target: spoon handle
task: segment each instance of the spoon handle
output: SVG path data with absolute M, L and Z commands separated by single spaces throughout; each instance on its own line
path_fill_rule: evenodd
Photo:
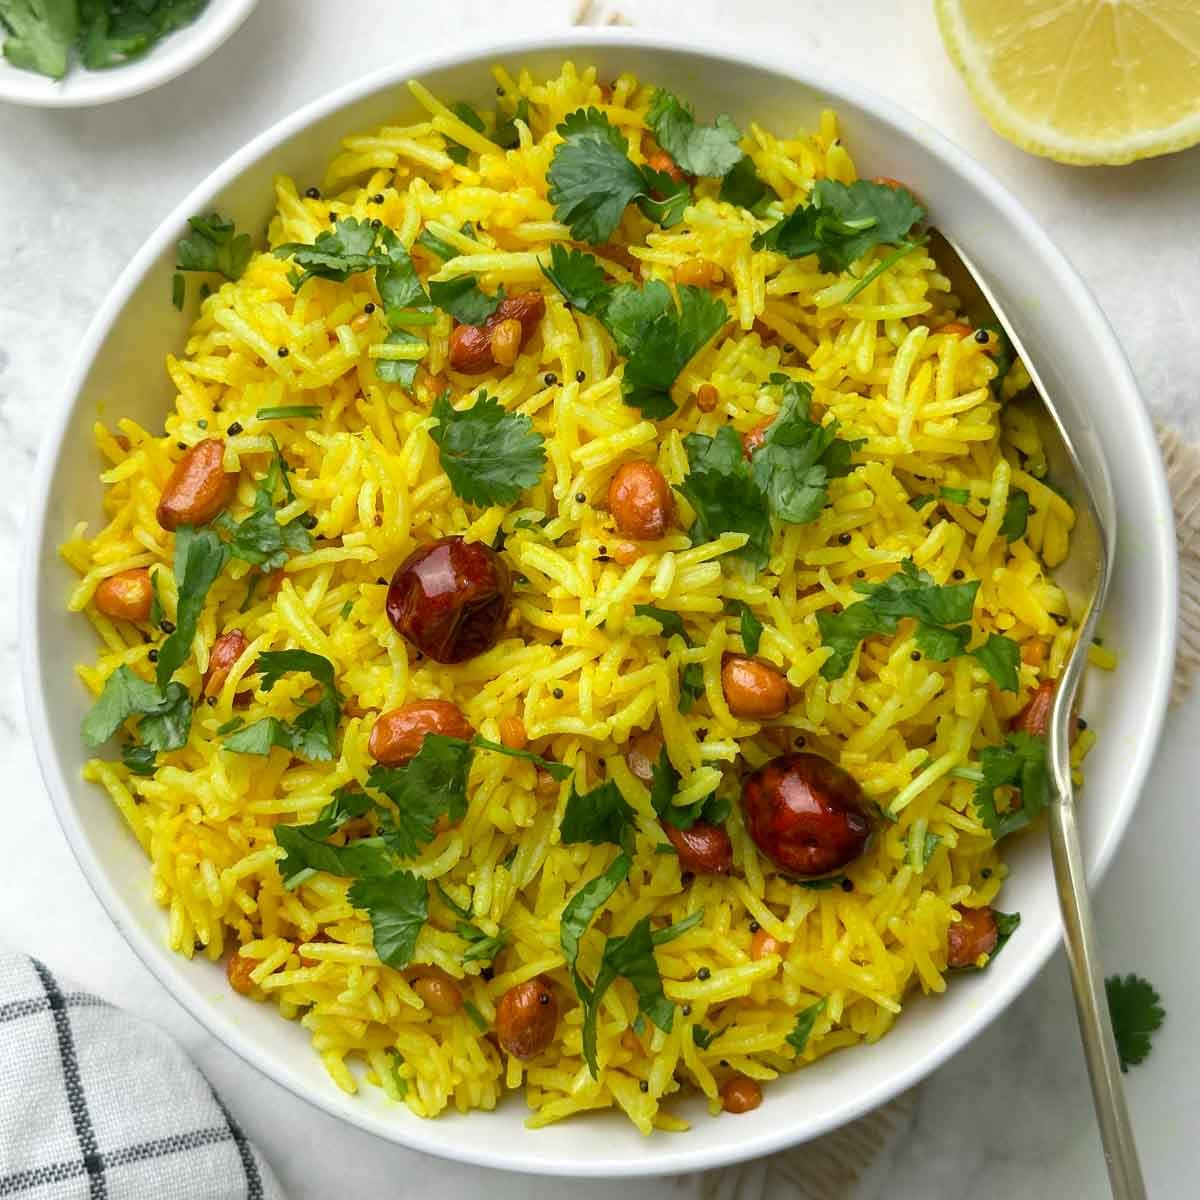
M 1064 928 L 1065 942 L 1084 1051 L 1112 1194 L 1118 1200 L 1145 1200 L 1146 1192 L 1124 1094 L 1118 1057 L 1108 1010 L 1078 830 L 1073 790 L 1067 770 L 1055 771 L 1055 796 L 1049 807 L 1048 819 L 1053 863 Z

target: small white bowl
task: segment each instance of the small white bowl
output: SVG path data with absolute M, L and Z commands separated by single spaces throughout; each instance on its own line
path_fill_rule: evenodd
M 34 107 L 91 107 L 142 94 L 178 76 L 209 56 L 235 32 L 253 10 L 259 0 L 209 0 L 208 4 L 192 23 L 163 38 L 145 55 L 121 66 L 99 70 L 86 70 L 74 55 L 66 77 L 57 82 L 35 72 L 16 68 L 0 55 L 0 100 Z
M 29 716 L 43 775 L 67 838 L 98 896 L 138 954 L 189 1011 L 248 1062 L 326 1111 L 389 1140 L 456 1160 L 526 1172 L 582 1176 L 654 1175 L 711 1168 L 799 1143 L 855 1118 L 917 1082 L 970 1040 L 1023 990 L 1060 941 L 1060 923 L 1045 837 L 1017 837 L 1006 851 L 1013 869 L 1001 899 L 1024 920 L 1003 954 L 984 973 L 954 977 L 943 997 L 913 997 L 891 1032 L 877 1044 L 841 1051 L 771 1085 L 759 1110 L 713 1121 L 696 1098 L 670 1105 L 695 1123 L 692 1133 L 642 1138 L 619 1113 L 588 1114 L 534 1133 L 524 1128 L 525 1104 L 515 1095 L 497 1110 L 422 1121 L 369 1086 L 352 1098 L 333 1085 L 299 1025 L 230 991 L 218 965 L 173 955 L 165 945 L 166 917 L 152 899 L 149 864 L 105 795 L 79 778 L 86 756 L 77 729 L 89 702 L 72 669 L 97 649 L 89 624 L 63 607 L 74 578 L 55 550 L 77 520 L 101 521 L 99 463 L 90 432 L 99 409 L 109 421 L 125 413 L 155 428 L 173 399 L 161 357 L 183 347 L 187 321 L 168 304 L 175 243 L 190 214 L 218 209 L 249 230 L 262 230 L 273 206 L 272 176 L 286 171 L 303 187 L 318 180 L 341 135 L 416 116 L 403 80 L 416 76 L 441 97 L 484 101 L 493 88 L 487 67 L 496 60 L 540 74 L 556 72 L 564 58 L 597 67 L 604 79 L 626 70 L 679 92 L 708 119 L 721 111 L 780 130 L 814 126 L 820 107 L 832 103 L 862 174 L 901 177 L 928 203 L 936 224 L 961 243 L 991 283 L 1043 374 L 1086 461 L 1107 458 L 1121 515 L 1118 555 L 1104 633 L 1122 659 L 1119 673 L 1089 677 L 1085 713 L 1101 737 L 1089 761 L 1082 822 L 1090 878 L 1099 878 L 1129 821 L 1159 735 L 1170 679 L 1176 620 L 1176 556 L 1172 511 L 1153 431 L 1120 346 L 1084 285 L 1027 211 L 994 178 L 929 126 L 817 65 L 798 66 L 791 51 L 698 46 L 653 32 L 586 29 L 439 54 L 396 66 L 334 93 L 284 120 L 230 158 L 176 208 L 125 270 L 83 340 L 68 391 L 45 436 L 32 493 L 22 584 L 22 655 Z

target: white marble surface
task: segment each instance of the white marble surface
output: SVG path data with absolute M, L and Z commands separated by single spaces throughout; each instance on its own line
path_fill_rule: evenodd
M 365 72 L 468 31 L 508 33 L 570 24 L 576 0 L 443 0 L 428 7 L 373 0 L 331 6 L 315 0 L 263 0 L 243 31 L 212 60 L 152 95 L 89 112 L 47 112 L 0 106 L 0 229 L 4 230 L 0 298 L 0 646 L 0 773 L 6 793 L 0 836 L 0 941 L 27 951 L 174 1032 L 219 1087 L 294 1196 L 379 1194 L 548 1198 L 567 1193 L 560 1181 L 492 1176 L 387 1146 L 308 1107 L 235 1059 L 174 1003 L 122 942 L 82 878 L 49 809 L 25 730 L 17 667 L 16 551 L 28 478 L 47 410 L 54 404 L 76 342 L 108 286 L 162 215 L 231 150 L 300 104 Z M 1076 170 L 1027 157 L 990 133 L 942 53 L 927 0 L 740 0 L 625 0 L 621 10 L 640 25 L 712 31 L 722 11 L 736 10 L 740 34 L 790 40 L 798 56 L 823 58 L 916 111 L 966 147 L 1021 193 L 1082 272 L 1116 327 L 1155 414 L 1200 434 L 1196 379 L 1200 372 L 1200 150 L 1119 169 Z M 1107 1194 L 1075 1035 L 1065 965 L 1059 955 L 1009 1013 L 919 1089 L 910 1127 L 859 1185 L 860 1197 L 993 1198 Z M 1200 699 L 1194 699 L 1168 719 L 1164 744 L 1138 816 L 1097 899 L 1110 968 L 1143 972 L 1159 986 L 1170 1014 L 1152 1057 L 1126 1079 L 1152 1196 L 1193 1197 L 1200 1160 L 1200 1042 L 1195 1038 L 1200 982 L 1194 915 L 1200 900 L 1192 811 L 1200 752 L 1195 735 Z M 571 1184 L 579 1199 L 735 1196 L 731 1180 Z M 744 1180 L 743 1197 L 757 1191 L 761 1168 Z M 777 1175 L 772 1195 L 798 1194 Z

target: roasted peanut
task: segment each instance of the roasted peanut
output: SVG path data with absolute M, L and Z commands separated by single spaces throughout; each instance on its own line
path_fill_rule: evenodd
M 209 664 L 204 678 L 202 691 L 205 696 L 214 696 L 219 694 L 232 668 L 240 658 L 249 644 L 248 640 L 241 630 L 233 629 L 221 634 L 214 643 L 209 658 Z
M 523 720 L 517 716 L 506 716 L 499 721 L 500 740 L 503 745 L 511 749 L 523 750 L 527 744 L 527 734 Z
M 722 1086 L 720 1090 L 721 1105 L 724 1111 L 736 1114 L 748 1112 L 758 1107 L 763 1099 L 760 1085 L 754 1080 L 739 1074 L 730 1077 Z
M 782 942 L 770 934 L 764 929 L 760 928 L 752 936 L 750 953 L 752 960 L 757 961 L 768 955 L 773 954 L 782 956 L 786 954 L 789 947 L 787 943 Z
M 721 675 L 722 689 L 731 713 L 736 716 L 760 720 L 777 716 L 787 709 L 789 701 L 789 692 L 786 677 L 773 666 L 750 657 L 730 654 L 723 659 Z
M 1045 737 L 1048 727 L 1056 690 L 1056 681 L 1048 680 L 1043 682 L 1035 689 L 1026 705 L 1009 721 L 1010 731 L 1022 732 Z
M 468 740 L 474 736 L 474 730 L 456 705 L 444 700 L 421 700 L 381 713 L 372 728 L 368 743 L 368 752 L 378 762 L 387 766 L 401 766 L 419 753 L 427 732 Z
M 698 388 L 695 396 L 697 408 L 702 412 L 707 413 L 715 410 L 720 398 L 718 389 L 712 383 L 705 383 Z
M 724 828 L 697 820 L 689 829 L 679 829 L 665 821 L 660 824 L 677 852 L 681 871 L 697 874 L 728 875 L 732 867 L 732 846 L 730 838 Z
M 501 1048 L 511 1056 L 521 1059 L 532 1058 L 547 1048 L 553 1039 L 558 1021 L 558 1004 L 549 981 L 539 976 L 512 987 L 503 995 L 497 1008 L 496 1031 Z
M 232 989 L 242 995 L 248 995 L 252 992 L 255 985 L 250 977 L 251 973 L 259 965 L 258 961 L 244 956 L 239 952 L 234 952 L 228 958 L 226 964 L 227 979 Z
M 494 361 L 500 366 L 511 366 L 516 360 L 519 354 L 523 337 L 523 329 L 520 321 L 515 318 L 507 318 L 496 325 L 490 332 L 490 349 Z
M 947 938 L 947 967 L 958 968 L 974 966 L 981 955 L 989 955 L 994 951 L 998 941 L 998 928 L 994 913 L 990 907 L 970 908 L 959 906 L 955 909 L 960 915 L 960 920 L 949 927 Z
M 628 768 L 635 777 L 644 782 L 650 782 L 653 776 L 653 769 L 660 757 L 663 746 L 662 738 L 650 733 L 642 733 L 631 739 L 626 748 L 624 757 Z
M 459 1010 L 462 1004 L 462 996 L 459 987 L 447 978 L 433 975 L 424 975 L 411 982 L 412 990 L 417 994 L 432 1013 L 439 1016 L 451 1016 Z
M 608 505 L 621 536 L 642 540 L 659 538 L 664 534 L 674 514 L 674 503 L 670 487 L 661 471 L 651 463 L 640 459 L 622 465 L 613 476 L 608 492 Z
M 148 619 L 152 605 L 153 591 L 148 568 L 134 568 L 109 577 L 100 582 L 92 598 L 97 611 L 115 620 L 144 621 Z
M 235 494 L 238 476 L 224 470 L 223 461 L 225 444 L 221 439 L 209 438 L 195 444 L 176 464 L 163 490 L 157 510 L 157 519 L 164 529 L 173 530 L 182 525 L 202 525 L 210 521 L 226 508 Z
M 744 456 L 748 462 L 754 453 L 765 443 L 766 433 L 773 421 L 767 419 L 741 435 Z
M 680 285 L 710 288 L 719 284 L 725 279 L 725 272 L 721 266 L 708 260 L 696 258 L 687 260 L 674 268 L 674 277 L 676 284 Z

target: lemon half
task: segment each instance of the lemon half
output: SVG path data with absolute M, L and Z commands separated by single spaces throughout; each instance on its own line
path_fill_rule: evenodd
M 972 96 L 998 133 L 1030 152 L 1072 164 L 1118 164 L 1187 148 L 1200 142 L 1200 0 L 934 0 L 941 35 Z

